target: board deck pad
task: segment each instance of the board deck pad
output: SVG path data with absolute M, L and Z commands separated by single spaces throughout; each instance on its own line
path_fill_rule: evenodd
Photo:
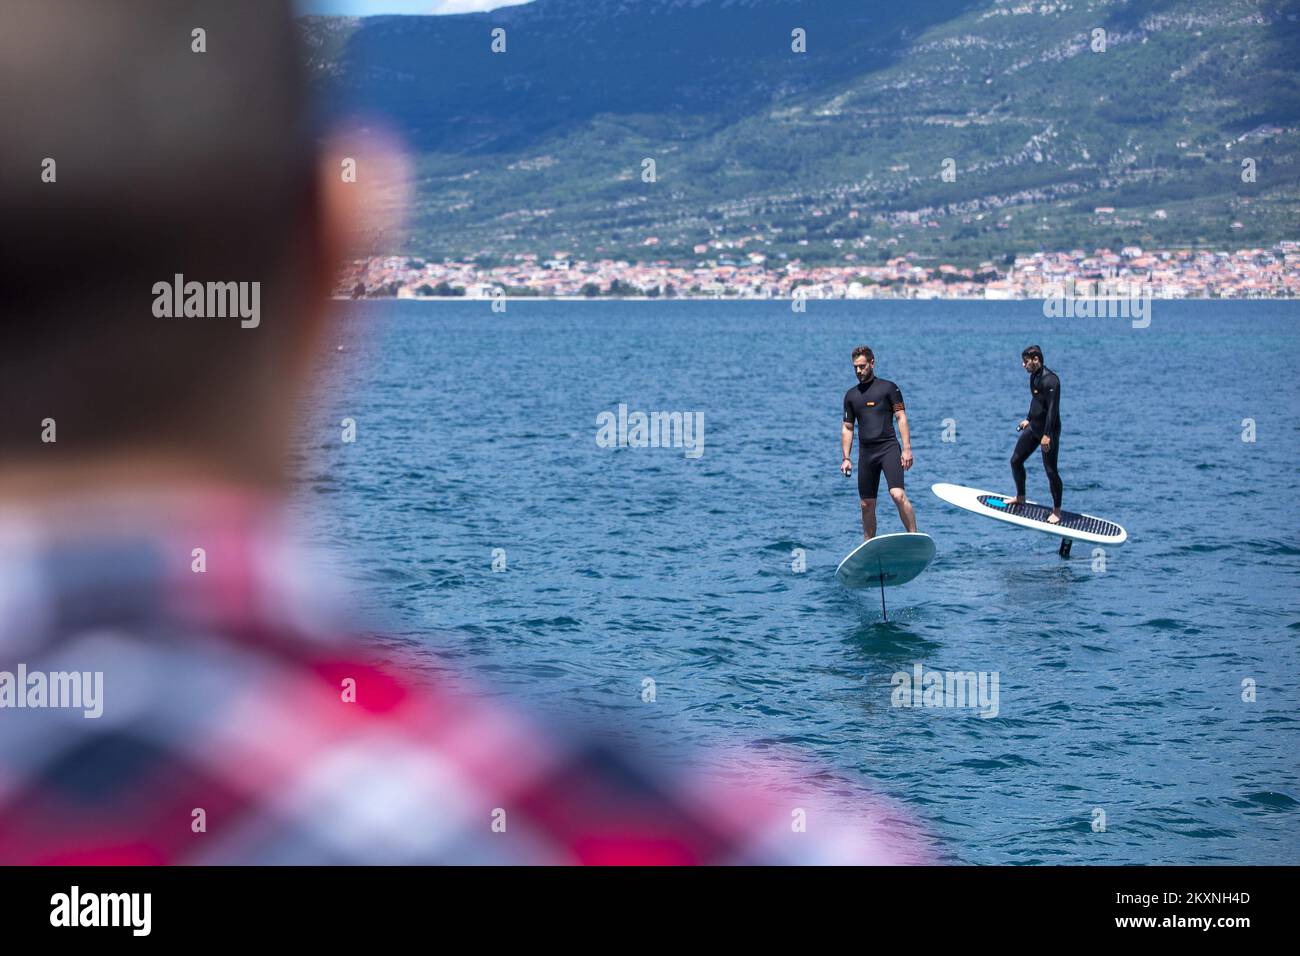
M 844 587 L 856 589 L 895 586 L 911 581 L 926 569 L 933 559 L 935 552 L 934 540 L 922 533 L 897 533 L 877 536 L 858 545 L 837 567 L 836 577 Z
M 1051 513 L 1050 507 L 1033 501 L 1009 506 L 1005 501 L 1009 496 L 975 488 L 947 483 L 937 483 L 931 486 L 932 492 L 941 499 L 962 509 L 1021 527 L 1071 540 L 1118 546 L 1128 539 L 1126 530 L 1117 523 L 1093 515 L 1063 511 L 1060 523 L 1046 521 Z M 1069 550 L 1063 547 L 1062 554 L 1067 555 Z
M 984 494 L 977 497 L 980 503 L 1005 513 L 1049 524 L 1048 519 L 1052 512 L 1051 508 L 1034 502 L 1027 502 L 1010 505 L 1006 504 L 1004 496 Z M 1062 510 L 1059 526 L 1070 530 L 1106 536 L 1119 535 L 1122 531 L 1120 526 L 1104 519 Z

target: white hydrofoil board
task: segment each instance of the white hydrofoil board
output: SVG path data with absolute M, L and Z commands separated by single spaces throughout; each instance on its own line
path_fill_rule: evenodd
M 1060 524 L 1049 523 L 1046 519 L 1051 512 L 1051 507 L 1028 501 L 1015 505 L 1004 504 L 1008 496 L 954 484 L 939 483 L 932 485 L 932 492 L 943 500 L 966 510 L 1012 524 L 1069 539 L 1102 544 L 1119 545 L 1128 538 L 1124 528 L 1111 521 L 1093 516 L 1062 510 Z
M 934 558 L 935 546 L 929 535 L 918 533 L 898 533 L 878 536 L 863 542 L 842 560 L 836 571 L 837 578 L 844 587 L 858 589 L 900 585 L 912 580 L 924 571 Z

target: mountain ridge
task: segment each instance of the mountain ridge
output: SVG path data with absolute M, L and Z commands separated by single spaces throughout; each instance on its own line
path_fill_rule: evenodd
M 492 258 L 518 252 L 690 260 L 698 246 L 752 235 L 765 254 L 817 261 L 874 260 L 908 249 L 969 263 L 1014 252 L 1088 245 L 1242 245 L 1293 237 L 1300 205 L 1300 90 L 1293 64 L 1300 42 L 1298 4 L 1257 0 L 1058 3 L 950 2 L 866 11 L 844 0 L 806 7 L 783 0 L 644 0 L 575 4 L 574 0 L 538 0 L 533 4 L 449 17 L 303 20 L 321 92 L 336 109 L 384 114 L 409 139 L 416 163 L 415 201 L 407 232 L 383 252 Z M 490 52 L 490 29 L 506 28 L 507 53 Z M 807 30 L 807 54 L 790 51 L 793 28 Z M 1242 181 L 1242 149 L 1255 161 L 1255 181 Z M 655 159 L 656 182 L 641 181 L 645 159 Z M 1092 51 L 1096 28 L 1106 30 L 1104 52 Z M 954 182 L 943 178 L 943 159 L 950 159 Z

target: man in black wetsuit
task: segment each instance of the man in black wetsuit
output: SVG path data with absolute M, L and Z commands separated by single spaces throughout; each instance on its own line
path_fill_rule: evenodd
M 850 454 L 856 425 L 858 429 L 859 455 L 858 481 L 864 540 L 874 537 L 876 530 L 875 506 L 880 474 L 884 472 L 891 495 L 907 532 L 916 532 L 916 522 L 913 508 L 904 490 L 904 471 L 913 465 L 910 443 L 910 434 L 901 391 L 893 382 L 877 378 L 874 374 L 874 355 L 869 347 L 859 346 L 852 351 L 852 362 L 859 382 L 845 394 L 841 436 L 842 454 L 841 472 L 847 477 L 853 472 Z M 901 449 L 893 425 L 896 419 L 902 438 Z
M 1030 376 L 1031 404 L 1026 418 L 1019 423 L 1020 435 L 1010 462 L 1016 489 L 1016 497 L 1005 499 L 1008 505 L 1023 503 L 1025 499 L 1026 477 L 1024 462 L 1039 447 L 1052 494 L 1053 510 L 1048 523 L 1060 523 L 1063 486 L 1057 468 L 1060 432 L 1060 382 L 1058 376 L 1044 365 L 1043 353 L 1038 345 L 1030 345 L 1022 352 L 1022 364 Z

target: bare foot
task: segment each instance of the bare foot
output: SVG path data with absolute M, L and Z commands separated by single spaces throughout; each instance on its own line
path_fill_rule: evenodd
M 1003 502 L 1004 506 L 1018 505 L 1024 503 L 1024 499 L 1017 496 L 1003 498 Z
M 1059 524 L 1061 520 L 1060 512 L 1054 510 L 1046 520 L 1048 523 L 1055 524 Z

